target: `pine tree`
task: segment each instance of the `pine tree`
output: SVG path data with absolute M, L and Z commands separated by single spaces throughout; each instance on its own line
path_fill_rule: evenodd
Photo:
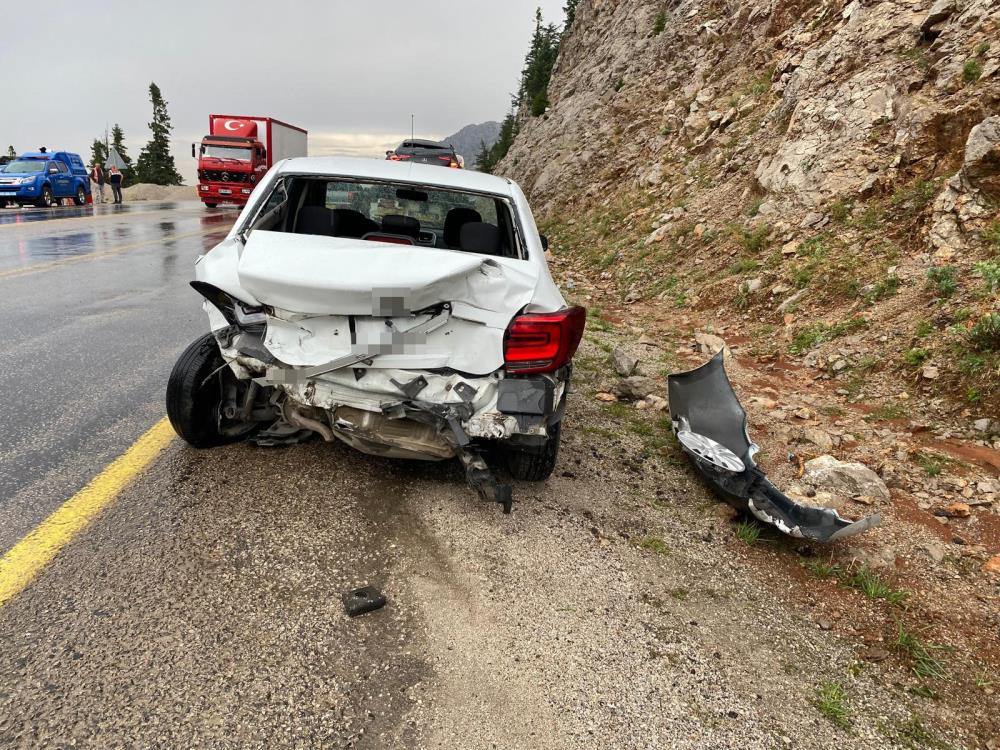
M 16 158 L 17 154 L 12 144 L 8 146 L 7 154 L 11 159 Z
M 576 8 L 578 4 L 578 0 L 567 0 L 563 9 L 565 14 L 565 20 L 563 30 L 564 35 L 570 31 L 574 21 Z
M 136 175 L 139 182 L 163 185 L 181 185 L 182 178 L 176 169 L 173 157 L 170 152 L 169 138 L 172 127 L 167 109 L 167 102 L 163 99 L 160 89 L 154 82 L 149 85 L 150 100 L 153 107 L 153 117 L 148 126 L 153 136 L 140 153 L 136 167 Z
M 538 116 L 544 113 L 549 104 L 547 93 L 547 88 L 558 53 L 561 36 L 558 27 L 552 24 L 544 24 L 541 11 L 539 7 L 536 11 L 536 26 L 522 72 L 521 86 L 519 92 L 519 104 L 527 103 L 532 115 Z
M 474 164 L 474 168 L 479 171 L 488 172 L 489 156 L 489 148 L 486 146 L 485 141 L 481 140 L 480 147 Z
M 485 159 L 481 154 L 477 168 L 484 172 L 491 172 L 495 167 L 507 154 L 518 132 L 518 124 L 516 110 L 518 99 L 515 96 L 510 110 L 502 122 L 500 131 L 497 140 L 485 155 Z
M 125 184 L 132 184 L 135 180 L 135 169 L 131 158 L 128 154 L 124 142 L 124 136 L 123 131 L 119 124 L 115 123 L 112 132 L 111 144 L 115 149 L 125 164 L 125 168 L 121 170 L 124 178 Z
M 91 164 L 99 164 L 103 168 L 108 157 L 108 152 L 104 141 L 99 138 L 95 138 L 91 148 Z

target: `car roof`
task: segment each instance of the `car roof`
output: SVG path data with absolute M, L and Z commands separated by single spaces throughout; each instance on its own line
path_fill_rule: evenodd
M 278 168 L 279 174 L 306 174 L 310 175 L 367 179 L 382 181 L 402 182 L 496 194 L 513 197 L 513 183 L 509 179 L 481 172 L 408 162 L 402 162 L 370 158 L 346 157 L 294 157 L 281 162 Z

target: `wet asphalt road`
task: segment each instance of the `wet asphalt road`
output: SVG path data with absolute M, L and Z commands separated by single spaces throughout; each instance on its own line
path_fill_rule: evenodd
M 0 343 L 0 453 L 0 550 L 5 550 L 87 482 L 162 415 L 165 379 L 179 351 L 206 328 L 197 295 L 188 286 L 195 258 L 225 235 L 236 214 L 232 211 L 207 211 L 199 204 L 143 203 L 43 210 L 0 210 L 0 319 L 4 324 Z

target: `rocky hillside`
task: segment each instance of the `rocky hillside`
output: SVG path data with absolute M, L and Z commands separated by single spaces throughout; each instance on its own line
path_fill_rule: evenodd
M 851 517 L 880 513 L 882 527 L 822 551 L 767 545 L 749 577 L 773 576 L 812 603 L 835 608 L 843 624 L 862 622 L 867 599 L 898 600 L 849 634 L 865 646 L 858 659 L 888 655 L 910 664 L 910 683 L 881 675 L 886 690 L 946 735 L 963 726 L 969 734 L 945 745 L 916 724 L 885 741 L 884 747 L 1000 747 L 995 675 L 1000 659 L 1000 342 L 1000 6 L 999 0 L 682 0 L 580 0 L 547 88 L 548 109 L 538 117 L 522 110 L 514 144 L 495 170 L 522 183 L 550 240 L 550 266 L 568 298 L 589 307 L 588 333 L 577 371 L 578 398 L 600 403 L 610 425 L 621 419 L 649 438 L 650 461 L 683 462 L 665 432 L 665 374 L 696 367 L 721 347 L 728 349 L 727 368 L 748 412 L 751 436 L 762 446 L 766 472 L 800 502 L 828 505 Z M 808 484 L 812 462 L 847 464 L 884 484 L 876 500 L 825 480 Z M 854 582 L 866 589 L 863 595 L 830 599 Z M 662 508 L 672 518 L 680 498 Z M 888 588 L 866 585 L 873 574 Z M 907 629 L 920 633 L 914 650 Z
M 759 339 L 761 353 L 796 357 L 840 380 L 905 381 L 966 411 L 971 421 L 1000 413 L 1000 73 L 1000 4 L 993 0 L 885 1 L 765 0 L 581 0 L 562 46 L 548 90 L 549 110 L 540 117 L 524 116 L 516 141 L 497 171 L 515 177 L 529 192 L 567 270 L 599 285 L 590 302 L 602 305 L 651 303 L 697 313 L 691 320 Z

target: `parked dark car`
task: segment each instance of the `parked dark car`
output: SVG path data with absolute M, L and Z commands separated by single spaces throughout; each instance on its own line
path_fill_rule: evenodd
M 463 168 L 463 158 L 457 154 L 453 146 L 447 143 L 418 139 L 409 139 L 402 142 L 395 150 L 387 152 L 387 160 L 396 161 L 405 161 L 457 168 Z

